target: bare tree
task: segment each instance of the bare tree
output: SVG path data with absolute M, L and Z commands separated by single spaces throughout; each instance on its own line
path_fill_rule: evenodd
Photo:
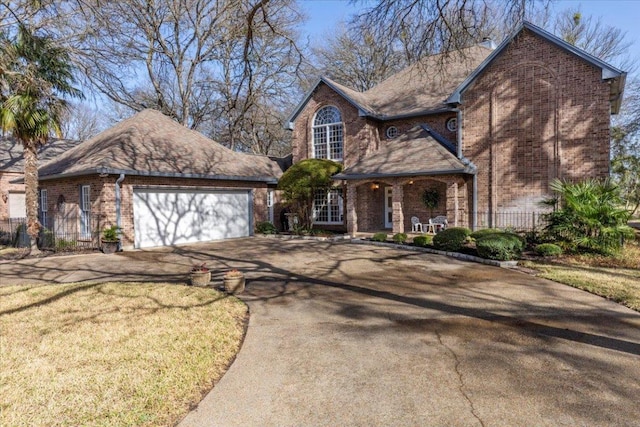
M 633 43 L 625 39 L 626 33 L 618 28 L 603 24 L 600 18 L 595 19 L 591 16 L 582 15 L 580 8 L 562 10 L 556 17 L 553 31 L 566 41 L 605 61 L 609 62 L 626 71 L 632 71 L 636 66 L 634 59 L 629 57 L 628 50 Z
M 362 21 L 353 22 L 348 28 L 343 27 L 335 37 L 325 39 L 326 43 L 313 49 L 314 60 L 318 65 L 318 72 L 342 84 L 359 91 L 366 91 L 397 71 L 408 65 L 402 52 L 395 48 L 393 40 L 385 39 L 381 40 L 376 38 L 372 29 Z
M 204 130 L 224 125 L 226 131 L 216 128 L 214 133 L 230 137 L 225 142 L 234 149 L 252 145 L 249 140 L 243 140 L 245 116 L 270 96 L 284 97 L 297 80 L 297 69 L 302 59 L 302 51 L 297 47 L 295 29 L 301 18 L 293 0 L 160 0 L 151 2 L 138 0 L 69 0 L 56 2 L 55 21 L 47 21 L 51 16 L 41 17 L 40 22 L 48 22 L 49 28 L 72 48 L 73 57 L 85 76 L 85 84 L 106 98 L 133 111 L 149 108 L 157 109 L 192 129 Z
M 86 103 L 78 102 L 74 103 L 70 103 L 70 108 L 65 112 L 63 121 L 61 125 L 62 138 L 82 141 L 90 138 L 106 128 L 106 122 L 103 120 L 104 114 L 97 109 L 92 107 Z

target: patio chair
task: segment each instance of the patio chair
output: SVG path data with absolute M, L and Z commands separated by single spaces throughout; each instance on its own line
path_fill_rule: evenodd
M 437 216 L 434 218 L 430 218 L 429 221 L 428 226 L 428 230 L 430 229 L 431 230 L 435 233 L 442 230 L 446 229 L 448 224 L 447 218 L 444 216 Z
M 423 232 L 423 229 L 422 224 L 419 219 L 418 217 L 415 216 L 411 217 L 412 231 L 413 232 Z

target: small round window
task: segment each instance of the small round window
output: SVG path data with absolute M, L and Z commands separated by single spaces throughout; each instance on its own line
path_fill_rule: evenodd
M 448 131 L 452 132 L 456 132 L 457 130 L 457 118 L 453 117 L 454 118 L 449 118 L 446 122 L 446 127 Z
M 399 132 L 396 126 L 391 126 L 386 129 L 386 135 L 388 139 L 392 139 L 397 137 L 399 133 Z

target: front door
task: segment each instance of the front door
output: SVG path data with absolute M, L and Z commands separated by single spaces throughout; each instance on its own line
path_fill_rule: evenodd
M 392 204 L 392 187 L 385 187 L 385 193 L 384 216 L 384 224 L 385 228 L 393 228 Z

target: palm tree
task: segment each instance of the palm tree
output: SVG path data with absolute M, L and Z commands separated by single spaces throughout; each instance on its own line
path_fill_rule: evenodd
M 61 136 L 60 125 L 63 114 L 68 108 L 64 96 L 80 98 L 82 93 L 73 86 L 75 80 L 72 73 L 73 69 L 66 50 L 55 45 L 52 39 L 32 34 L 25 25 L 19 24 L 16 38 L 11 39 L 4 34 L 0 35 L 0 124 L 4 132 L 11 132 L 13 136 L 22 142 L 24 149 L 25 198 L 27 218 L 27 230 L 31 240 L 31 250 L 38 253 L 37 238 L 40 227 L 38 220 L 38 175 L 37 152 L 38 147 L 46 142 L 51 135 Z
M 554 207 L 554 211 L 546 215 L 548 223 L 546 230 L 557 240 L 564 243 L 569 249 L 577 251 L 585 250 L 608 254 L 621 248 L 626 238 L 633 238 L 633 232 L 627 224 L 630 212 L 623 208 L 623 204 L 618 187 L 609 179 L 602 181 L 590 180 L 574 183 L 555 179 L 549 186 L 559 197 L 544 200 L 543 204 Z

